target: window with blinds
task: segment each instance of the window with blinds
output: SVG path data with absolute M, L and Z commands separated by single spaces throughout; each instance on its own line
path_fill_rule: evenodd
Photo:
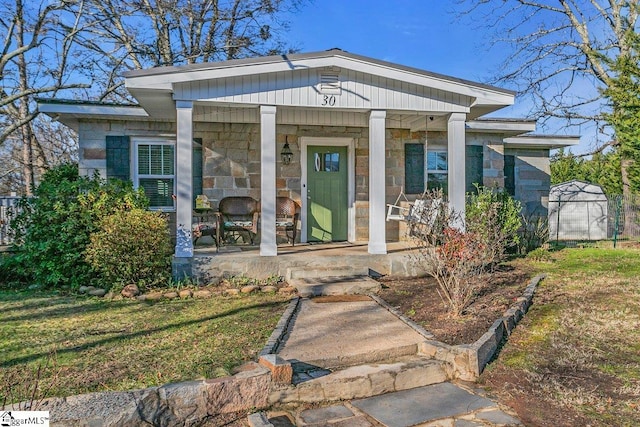
M 441 151 L 429 150 L 425 153 L 423 144 L 408 143 L 404 145 L 405 153 L 405 192 L 408 194 L 419 194 L 423 192 L 426 184 L 428 189 L 441 188 L 446 195 L 448 191 L 448 160 L 446 151 Z
M 140 142 L 136 144 L 137 156 L 137 184 L 138 188 L 142 188 L 150 202 L 150 207 L 154 208 L 169 209 L 174 209 L 174 203 L 172 195 L 175 193 L 175 145 L 169 142 L 157 143 L 148 143 Z
M 427 164 L 426 168 L 427 180 L 427 189 L 442 189 L 445 195 L 448 194 L 448 157 L 446 151 L 427 151 Z

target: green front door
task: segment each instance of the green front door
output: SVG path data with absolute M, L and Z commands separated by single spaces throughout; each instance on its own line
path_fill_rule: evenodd
M 307 241 L 346 241 L 348 234 L 348 173 L 347 146 L 308 146 L 307 167 Z

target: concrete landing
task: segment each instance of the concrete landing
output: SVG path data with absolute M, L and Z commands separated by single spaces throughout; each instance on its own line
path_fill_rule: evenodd
M 380 283 L 370 277 L 357 275 L 355 276 L 338 276 L 318 278 L 309 278 L 289 279 L 288 284 L 296 288 L 299 296 L 304 297 L 339 295 L 350 295 L 376 293 L 381 289 Z
M 370 298 L 362 296 L 345 296 L 343 297 L 324 297 L 301 300 L 299 310 L 293 320 L 287 336 L 277 352 L 280 357 L 287 360 L 294 359 L 324 368 L 335 368 L 390 360 L 403 356 L 417 354 L 418 346 L 425 338 Z

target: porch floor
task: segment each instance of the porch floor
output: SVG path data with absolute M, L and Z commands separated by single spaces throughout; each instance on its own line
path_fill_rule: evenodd
M 192 266 L 193 276 L 204 280 L 210 280 L 218 277 L 244 275 L 255 278 L 264 278 L 276 275 L 285 277 L 290 276 L 292 270 L 327 270 L 327 275 L 331 275 L 332 269 L 342 272 L 351 270 L 360 272 L 368 268 L 371 275 L 390 275 L 402 277 L 421 276 L 420 272 L 412 261 L 412 251 L 407 242 L 387 242 L 387 254 L 369 254 L 367 242 L 301 243 L 293 246 L 286 244 L 278 245 L 278 256 L 266 257 L 259 256 L 259 247 L 246 245 L 230 246 L 222 246 L 217 253 L 215 245 L 205 246 L 204 242 L 195 246 Z

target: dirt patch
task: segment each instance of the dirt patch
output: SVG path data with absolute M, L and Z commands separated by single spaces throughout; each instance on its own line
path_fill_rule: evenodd
M 380 279 L 383 285 L 383 289 L 380 296 L 392 306 L 436 336 L 437 340 L 453 345 L 472 343 L 482 336 L 496 319 L 500 318 L 506 310 L 512 306 L 517 298 L 521 296 L 523 291 L 532 275 L 531 271 L 522 266 L 504 266 L 489 276 L 486 282 L 479 285 L 475 301 L 466 310 L 461 317 L 454 318 L 448 312 L 447 307 L 438 293 L 438 286 L 435 280 L 431 278 L 407 279 Z
M 485 385 L 496 392 L 500 397 L 500 402 L 510 407 L 517 413 L 520 420 L 527 426 L 554 427 L 565 427 L 586 426 L 590 425 L 589 420 L 575 410 L 559 405 L 550 404 L 548 400 L 539 395 L 541 391 L 532 379 L 527 376 L 525 372 L 513 370 L 507 373 L 493 373 L 489 376 L 486 372 L 483 376 L 486 381 Z

